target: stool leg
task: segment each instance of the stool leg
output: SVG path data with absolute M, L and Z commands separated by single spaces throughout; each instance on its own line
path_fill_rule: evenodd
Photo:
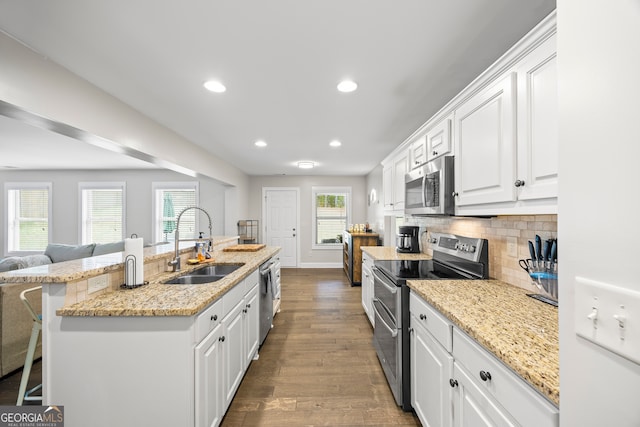
M 24 400 L 26 389 L 28 382 L 36 349 L 39 335 L 41 328 L 41 324 L 34 322 L 30 339 L 27 353 L 25 358 L 25 362 L 22 374 L 18 397 L 17 402 L 17 406 L 21 406 Z

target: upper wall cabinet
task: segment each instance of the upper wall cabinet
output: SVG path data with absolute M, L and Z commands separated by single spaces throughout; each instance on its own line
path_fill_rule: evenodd
M 405 175 L 408 170 L 408 163 L 409 151 L 405 149 L 400 152 L 394 157 L 387 162 L 383 164 L 383 197 L 385 213 L 391 214 L 404 215 L 404 197 Z
M 473 96 L 456 111 L 455 116 L 456 151 L 455 166 L 455 187 L 457 194 L 456 205 L 460 206 L 508 201 L 515 200 L 515 190 L 514 186 L 516 150 L 515 145 L 516 118 L 515 109 L 515 89 L 516 77 L 515 73 L 509 73 L 489 87 Z
M 427 150 L 426 137 L 423 135 L 410 144 L 409 149 L 409 164 L 410 162 L 409 169 L 413 169 L 425 163 L 428 159 Z
M 456 169 L 457 214 L 544 213 L 553 213 L 557 212 L 558 144 L 556 51 L 556 36 L 552 35 L 525 56 L 489 87 L 475 95 L 457 109 L 455 115 Z
M 446 154 L 450 153 L 451 149 L 451 138 L 452 116 L 452 115 L 443 119 L 428 131 L 425 138 L 426 142 L 427 161 L 429 161 Z

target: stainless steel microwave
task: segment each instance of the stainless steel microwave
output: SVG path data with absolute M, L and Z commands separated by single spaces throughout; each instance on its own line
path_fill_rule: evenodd
M 405 175 L 405 213 L 413 215 L 454 215 L 455 206 L 454 195 L 454 156 L 443 156 L 428 162 L 422 166 L 411 171 Z

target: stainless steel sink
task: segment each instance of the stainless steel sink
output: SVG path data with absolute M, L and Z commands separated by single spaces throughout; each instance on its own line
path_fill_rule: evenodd
M 188 275 L 177 277 L 163 283 L 167 284 L 202 284 L 211 283 L 222 279 L 226 275 L 208 275 L 200 274 L 198 275 Z
M 229 274 L 235 271 L 245 264 L 220 264 L 218 265 L 211 265 L 202 267 L 188 274 L 193 275 L 219 275 L 224 276 Z

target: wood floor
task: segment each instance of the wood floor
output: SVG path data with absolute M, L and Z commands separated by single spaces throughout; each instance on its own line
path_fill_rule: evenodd
M 419 426 L 419 420 L 411 413 L 405 413 L 395 403 L 371 343 L 372 330 L 361 305 L 361 287 L 349 287 L 346 277 L 341 269 L 282 269 L 282 308 L 274 320 L 274 326 L 260 351 L 260 358 L 252 363 L 222 423 L 222 427 L 239 426 L 314 426 L 318 425 L 371 426 L 404 425 Z
M 274 318 L 274 326 L 260 351 L 259 360 L 253 361 L 222 423 L 222 427 L 241 426 L 392 426 L 401 425 L 420 426 L 419 420 L 411 413 L 405 413 L 396 405 L 371 343 L 372 331 L 361 305 L 361 287 L 349 287 L 346 277 L 341 269 L 282 269 L 282 310 Z M 15 405 L 20 376 L 19 372 L 0 381 L 0 405 Z M 31 376 L 30 387 L 41 381 L 41 362 L 36 362 Z

